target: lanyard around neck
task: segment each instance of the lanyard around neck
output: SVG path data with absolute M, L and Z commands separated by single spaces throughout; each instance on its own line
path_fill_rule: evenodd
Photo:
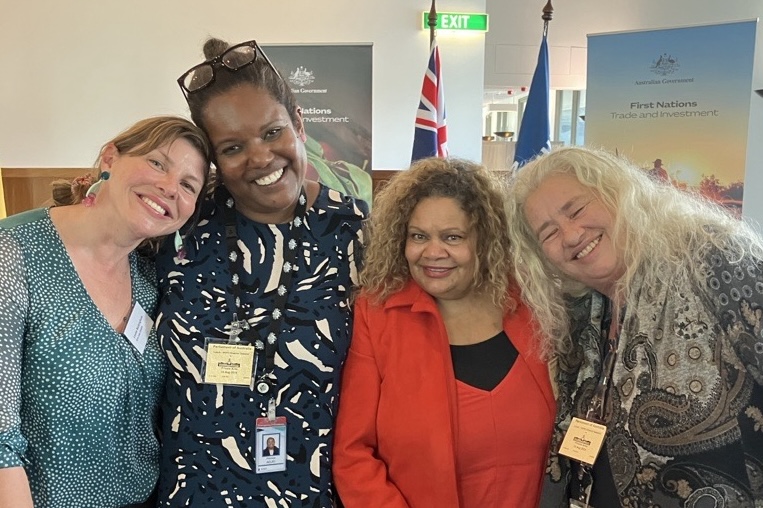
M 607 298 L 601 324 L 600 336 L 602 346 L 607 349 L 602 360 L 602 368 L 600 377 L 590 401 L 586 417 L 599 423 L 606 424 L 607 417 L 606 410 L 607 403 L 610 396 L 609 390 L 616 362 L 619 337 L 621 333 L 625 311 L 624 307 L 615 310 L 617 325 L 615 329 L 611 329 L 612 319 L 612 301 Z
M 296 206 L 294 218 L 290 224 L 288 238 L 285 238 L 283 256 L 284 260 L 267 334 L 264 339 L 251 327 L 246 319 L 242 319 L 240 275 L 244 272 L 243 255 L 238 246 L 238 235 L 235 204 L 232 197 L 225 187 L 221 186 L 216 190 L 216 199 L 218 206 L 222 208 L 224 213 L 226 242 L 233 300 L 233 305 L 228 304 L 233 311 L 233 317 L 230 327 L 231 342 L 238 341 L 242 338 L 253 342 L 259 356 L 264 354 L 265 359 L 262 376 L 274 380 L 274 361 L 278 338 L 284 318 L 288 293 L 291 288 L 293 275 L 297 270 L 297 253 L 304 230 L 307 201 L 304 189 L 302 189 Z
M 591 398 L 585 418 L 590 421 L 604 425 L 608 424 L 609 416 L 606 410 L 608 403 L 611 398 L 610 391 L 610 386 L 616 362 L 619 337 L 621 333 L 625 311 L 625 307 L 616 310 L 615 317 L 617 324 L 616 329 L 611 327 L 613 318 L 612 313 L 612 301 L 607 298 L 601 322 L 600 338 L 602 347 L 606 348 L 602 362 L 601 375 Z M 587 507 L 592 491 L 593 481 L 593 466 L 578 461 L 578 498 L 579 504 Z

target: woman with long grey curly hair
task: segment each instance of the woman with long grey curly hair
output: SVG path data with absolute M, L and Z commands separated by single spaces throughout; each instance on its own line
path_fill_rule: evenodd
M 509 206 L 512 253 L 517 281 L 541 331 L 544 354 L 558 365 L 555 380 L 560 398 L 547 478 L 540 506 L 632 506 L 695 507 L 712 500 L 715 506 L 753 506 L 763 502 L 763 489 L 756 479 L 763 470 L 763 369 L 763 241 L 753 229 L 720 207 L 700 197 L 651 179 L 642 169 L 606 152 L 572 146 L 550 152 L 520 169 L 511 182 Z M 580 429 L 596 428 L 606 436 L 600 452 L 595 446 L 582 453 L 570 444 Z

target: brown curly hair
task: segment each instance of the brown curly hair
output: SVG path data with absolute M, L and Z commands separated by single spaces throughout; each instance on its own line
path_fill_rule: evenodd
M 417 161 L 408 170 L 397 173 L 375 197 L 372 213 L 367 225 L 367 243 L 364 255 L 364 267 L 360 274 L 360 290 L 381 302 L 402 288 L 410 278 L 410 271 L 404 254 L 408 223 L 415 207 L 423 198 L 444 197 L 456 200 L 477 232 L 476 263 L 472 287 L 489 295 L 495 304 L 508 310 L 514 310 L 514 300 L 508 296 L 512 270 L 505 203 L 505 181 L 475 162 L 454 158 L 442 159 L 433 157 Z

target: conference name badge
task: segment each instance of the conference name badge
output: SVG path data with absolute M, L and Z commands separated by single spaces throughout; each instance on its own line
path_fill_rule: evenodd
M 568 430 L 563 440 L 559 450 L 559 454 L 563 455 L 589 466 L 593 465 L 603 444 L 607 430 L 606 426 L 586 420 L 573 417 Z
M 135 302 L 124 330 L 123 334 L 138 352 L 142 354 L 145 350 L 150 333 L 154 325 L 153 321 L 138 302 Z
M 203 383 L 250 386 L 252 382 L 252 378 L 255 349 L 252 345 L 233 344 L 217 339 L 206 339 L 206 360 L 203 366 Z

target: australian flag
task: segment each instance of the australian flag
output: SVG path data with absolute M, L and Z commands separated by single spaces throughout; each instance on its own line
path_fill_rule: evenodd
M 447 142 L 447 133 L 444 96 L 439 53 L 435 37 L 432 42 L 428 67 L 424 77 L 420 102 L 416 116 L 414 140 L 412 154 L 412 162 L 429 156 L 447 157 L 448 153 Z
M 515 152 L 514 169 L 519 168 L 536 156 L 550 150 L 549 92 L 549 72 L 547 38 L 544 32 L 536 69 L 531 84 L 525 109 L 520 126 Z

